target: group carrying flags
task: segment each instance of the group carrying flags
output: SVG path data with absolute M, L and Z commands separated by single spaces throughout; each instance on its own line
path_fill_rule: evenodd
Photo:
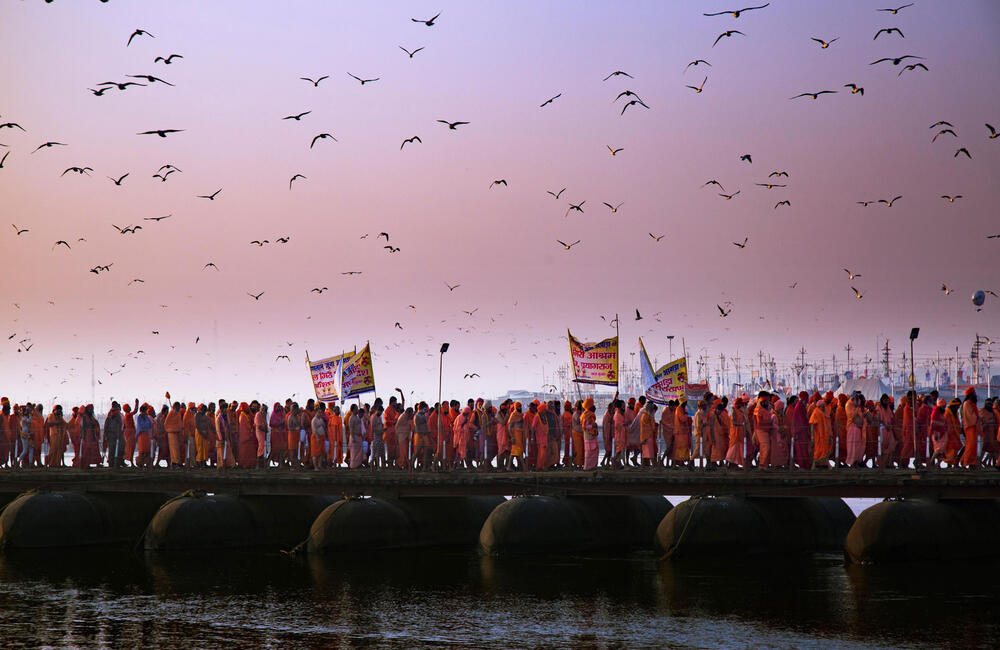
M 578 341 L 567 329 L 571 365 L 573 370 L 574 381 L 578 383 L 618 386 L 618 336 L 612 337 L 596 343 Z
M 309 367 L 317 401 L 332 402 L 375 391 L 372 357 L 369 344 L 364 347 L 360 352 L 351 352 L 328 358 L 314 361 L 310 360 L 307 352 L 306 359 Z M 339 379 L 342 397 L 338 397 L 337 384 Z

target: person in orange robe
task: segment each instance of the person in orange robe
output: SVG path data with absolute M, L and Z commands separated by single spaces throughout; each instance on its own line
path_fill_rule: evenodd
M 758 403 L 752 419 L 754 437 L 756 438 L 760 449 L 758 463 L 759 469 L 766 469 L 770 467 L 772 462 L 772 452 L 771 448 L 772 440 L 777 434 L 772 416 L 773 412 L 769 394 L 762 391 L 758 398 Z
M 574 420 L 579 423 L 579 417 L 574 417 L 574 410 L 573 405 L 570 401 L 566 400 L 563 405 L 563 409 L 560 418 L 560 423 L 563 447 L 563 454 L 562 463 L 564 467 L 569 467 L 575 464 L 574 429 Z M 580 429 L 581 440 L 582 438 L 582 429 Z
M 74 456 L 71 462 L 72 467 L 80 467 L 81 450 L 80 441 L 81 432 L 80 431 L 81 427 L 79 411 L 79 407 L 73 407 L 71 416 L 67 426 L 69 436 L 74 452 Z
M 508 420 L 507 425 L 508 432 L 511 438 L 511 448 L 509 461 L 510 465 L 509 469 L 514 469 L 516 464 L 516 469 L 521 472 L 524 468 L 525 434 L 525 428 L 522 402 L 516 401 L 514 405 Z
M 583 404 L 583 400 L 577 400 L 572 412 L 570 425 L 572 450 L 571 465 L 577 468 L 582 468 L 586 459 L 586 454 L 583 422 L 583 418 L 585 411 Z
M 732 415 L 730 419 L 728 446 L 725 460 L 730 468 L 739 468 L 745 466 L 745 449 L 746 439 L 750 430 L 745 408 L 745 402 L 741 396 L 735 399 Z
M 659 431 L 662 446 L 660 450 L 661 454 L 658 460 L 658 464 L 663 467 L 668 467 L 672 453 L 673 447 L 674 417 L 675 401 L 669 400 L 661 412 Z
M 962 403 L 956 398 L 949 402 L 945 415 L 945 420 L 947 428 L 947 439 L 944 459 L 952 469 L 957 466 L 959 462 L 959 456 L 962 449 L 961 433 L 961 426 L 959 412 Z
M 902 410 L 902 424 L 898 458 L 901 468 L 908 468 L 914 453 L 914 420 L 915 412 L 913 408 L 913 403 L 914 395 L 913 391 L 908 391 L 901 402 Z
M 10 440 L 8 430 L 8 416 L 2 409 L 9 409 L 9 399 L 3 396 L 0 400 L 0 467 L 5 467 L 9 465 L 11 455 L 10 450 Z
M 962 465 L 970 469 L 977 469 L 979 465 L 979 453 L 978 446 L 980 417 L 978 406 L 978 399 L 975 389 L 971 386 L 966 390 L 961 409 L 961 422 L 964 433 L 964 450 L 960 461 Z
M 124 448 L 124 456 L 123 460 L 130 466 L 135 467 L 134 459 L 135 451 L 136 433 L 135 416 L 138 409 L 138 399 L 135 399 L 135 406 L 131 407 L 127 402 L 123 406 L 123 426 Z
M 549 428 L 547 418 L 550 413 L 546 402 L 541 402 L 537 407 L 537 411 L 534 419 L 532 423 L 532 437 L 536 446 L 535 465 L 535 469 L 540 470 L 547 469 L 549 456 L 548 452 L 549 440 Z
M 256 467 L 257 461 L 257 441 L 254 429 L 253 420 L 254 414 L 251 413 L 249 405 L 245 402 L 240 402 L 237 419 L 237 466 L 244 469 L 251 469 Z
M 894 408 L 893 417 L 893 435 L 895 442 L 895 446 L 893 451 L 892 460 L 896 467 L 902 466 L 900 459 L 903 441 L 904 399 L 898 404 L 893 403 Z
M 655 456 L 655 443 L 657 435 L 657 424 L 654 415 L 657 408 L 656 404 L 650 401 L 645 404 L 640 413 L 639 418 L 641 457 L 641 461 L 642 465 L 647 467 L 652 466 Z
M 878 427 L 880 441 L 878 467 L 882 469 L 893 467 L 893 458 L 896 446 L 896 441 L 894 428 L 895 415 L 892 409 L 891 398 L 884 393 L 875 408 L 875 414 Z
M 339 406 L 332 404 L 328 408 L 327 412 L 328 424 L 328 433 L 330 445 L 329 460 L 332 467 L 338 467 L 343 463 L 344 453 L 343 426 L 343 420 Z
M 313 469 L 318 470 L 322 469 L 328 456 L 327 444 L 328 438 L 328 422 L 326 414 L 326 406 L 321 400 L 315 404 L 313 420 L 311 424 L 310 445 L 310 453 Z M 260 457 L 258 457 L 258 464 L 260 461 Z
M 947 453 L 948 431 L 948 424 L 946 420 L 947 404 L 944 399 L 939 399 L 931 413 L 929 427 L 929 434 L 931 439 L 932 453 L 930 460 L 930 464 L 935 468 L 940 468 L 941 461 L 945 459 Z
M 183 459 L 183 447 L 182 443 L 183 435 L 183 414 L 180 402 L 174 402 L 165 420 L 164 425 L 167 435 L 167 440 L 169 451 L 169 463 L 170 467 L 181 467 Z
M 67 424 L 63 417 L 63 413 L 61 405 L 56 405 L 51 413 L 46 419 L 44 424 L 49 444 L 49 454 L 46 460 L 46 464 L 50 467 L 63 467 L 67 435 Z
M 686 466 L 689 470 L 693 470 L 691 463 L 692 425 L 692 419 L 687 413 L 687 401 L 682 398 L 674 410 L 673 443 L 672 459 L 675 466 Z
M 599 454 L 597 420 L 596 417 L 596 407 L 592 397 L 587 397 L 582 404 L 583 413 L 580 417 L 584 443 L 584 461 L 582 467 L 585 470 L 592 470 L 597 467 Z
M 713 467 L 720 467 L 725 461 L 729 447 L 729 440 L 731 428 L 731 417 L 727 411 L 728 401 L 728 396 L 715 400 L 713 412 L 713 442 L 710 459 Z
M 397 421 L 402 409 L 397 402 L 395 395 L 390 396 L 388 405 L 385 409 L 383 416 L 383 441 L 385 445 L 386 455 L 386 466 L 391 467 L 396 466 L 398 455 L 398 443 L 395 430 Z
M 983 441 L 983 450 L 982 463 L 984 467 L 996 467 L 998 458 L 1000 455 L 1000 440 L 998 440 L 998 422 L 993 398 L 987 398 L 980 412 L 980 436 Z
M 31 426 L 32 440 L 35 451 L 33 465 L 37 467 L 44 467 L 46 464 L 42 458 L 43 443 L 47 440 L 43 407 L 40 403 L 33 406 L 31 414 Z
M 195 442 L 196 430 L 195 418 L 197 411 L 195 402 L 187 403 L 187 408 L 184 410 L 182 418 L 182 438 L 181 442 L 182 448 L 182 464 L 187 467 L 191 466 L 193 459 L 193 449 Z
M 846 445 L 847 421 L 846 404 L 849 397 L 845 394 L 839 394 L 833 404 L 834 408 L 833 414 L 833 426 L 832 430 L 835 442 L 835 455 L 837 467 L 844 467 L 846 460 Z
M 829 461 L 833 453 L 832 442 L 832 434 L 830 420 L 826 410 L 826 404 L 825 400 L 818 400 L 809 421 L 810 429 L 813 440 L 814 451 L 812 469 L 820 468 L 829 469 Z

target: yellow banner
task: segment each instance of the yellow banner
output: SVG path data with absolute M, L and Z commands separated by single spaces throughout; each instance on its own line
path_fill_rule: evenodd
M 325 402 L 332 402 L 338 400 L 337 382 L 340 375 L 341 364 L 352 355 L 344 354 L 320 360 L 310 360 L 307 352 L 306 356 L 317 400 Z
M 375 384 L 372 358 L 369 343 L 359 352 L 343 363 L 342 370 L 342 380 L 341 387 L 344 399 L 356 396 L 365 393 L 375 391 Z
M 618 386 L 618 340 L 617 336 L 598 342 L 580 342 L 567 330 L 571 363 L 574 375 L 574 381 L 580 383 L 603 385 Z

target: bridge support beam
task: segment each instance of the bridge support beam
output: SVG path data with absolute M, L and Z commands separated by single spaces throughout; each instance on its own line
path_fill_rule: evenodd
M 144 545 L 147 550 L 162 551 L 188 551 L 208 549 L 261 548 L 291 547 L 303 539 L 313 521 L 324 508 L 338 500 L 334 497 L 310 496 L 274 496 L 190 495 L 186 494 L 166 502 L 151 519 L 145 533 Z
M 154 493 L 29 492 L 20 496 L 7 505 L 0 516 L 0 549 L 30 549 L 125 544 L 133 543 L 140 538 L 146 525 L 169 495 Z
M 746 498 L 726 496 L 722 497 L 694 497 L 679 504 L 664 517 L 656 530 L 655 539 L 657 550 L 667 558 L 708 556 L 717 557 L 769 553 L 808 552 L 840 549 L 855 518 L 851 510 L 841 499 L 792 497 L 774 498 Z
M 862 564 L 933 560 L 969 560 L 995 556 L 1000 542 L 1000 500 L 952 500 L 908 499 L 881 502 L 863 511 L 852 526 L 845 543 L 845 554 L 853 562 Z
M 382 550 L 438 546 L 469 545 L 474 544 L 484 522 L 491 511 L 505 500 L 501 497 L 419 497 L 396 499 L 374 497 L 370 498 L 353 498 L 338 502 L 328 507 L 318 516 L 310 529 L 305 545 L 309 553 L 319 554 L 345 550 Z
M 498 506 L 490 515 L 479 534 L 480 548 L 488 555 L 509 555 L 623 548 L 648 548 L 657 524 L 671 509 L 670 501 L 661 496 L 589 496 L 558 498 L 550 496 L 529 496 L 514 498 Z

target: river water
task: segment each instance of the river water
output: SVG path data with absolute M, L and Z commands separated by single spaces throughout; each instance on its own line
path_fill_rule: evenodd
M 996 565 L 862 567 L 846 565 L 838 555 L 663 563 L 650 553 L 506 559 L 486 558 L 471 550 L 353 554 L 324 558 L 290 557 L 282 554 L 209 552 L 195 556 L 162 556 L 126 549 L 13 553 L 0 557 L 0 646 L 5 647 L 159 648 L 344 647 L 566 648 L 661 647 L 803 648 L 852 647 L 996 647 L 1000 642 L 1000 584 Z

